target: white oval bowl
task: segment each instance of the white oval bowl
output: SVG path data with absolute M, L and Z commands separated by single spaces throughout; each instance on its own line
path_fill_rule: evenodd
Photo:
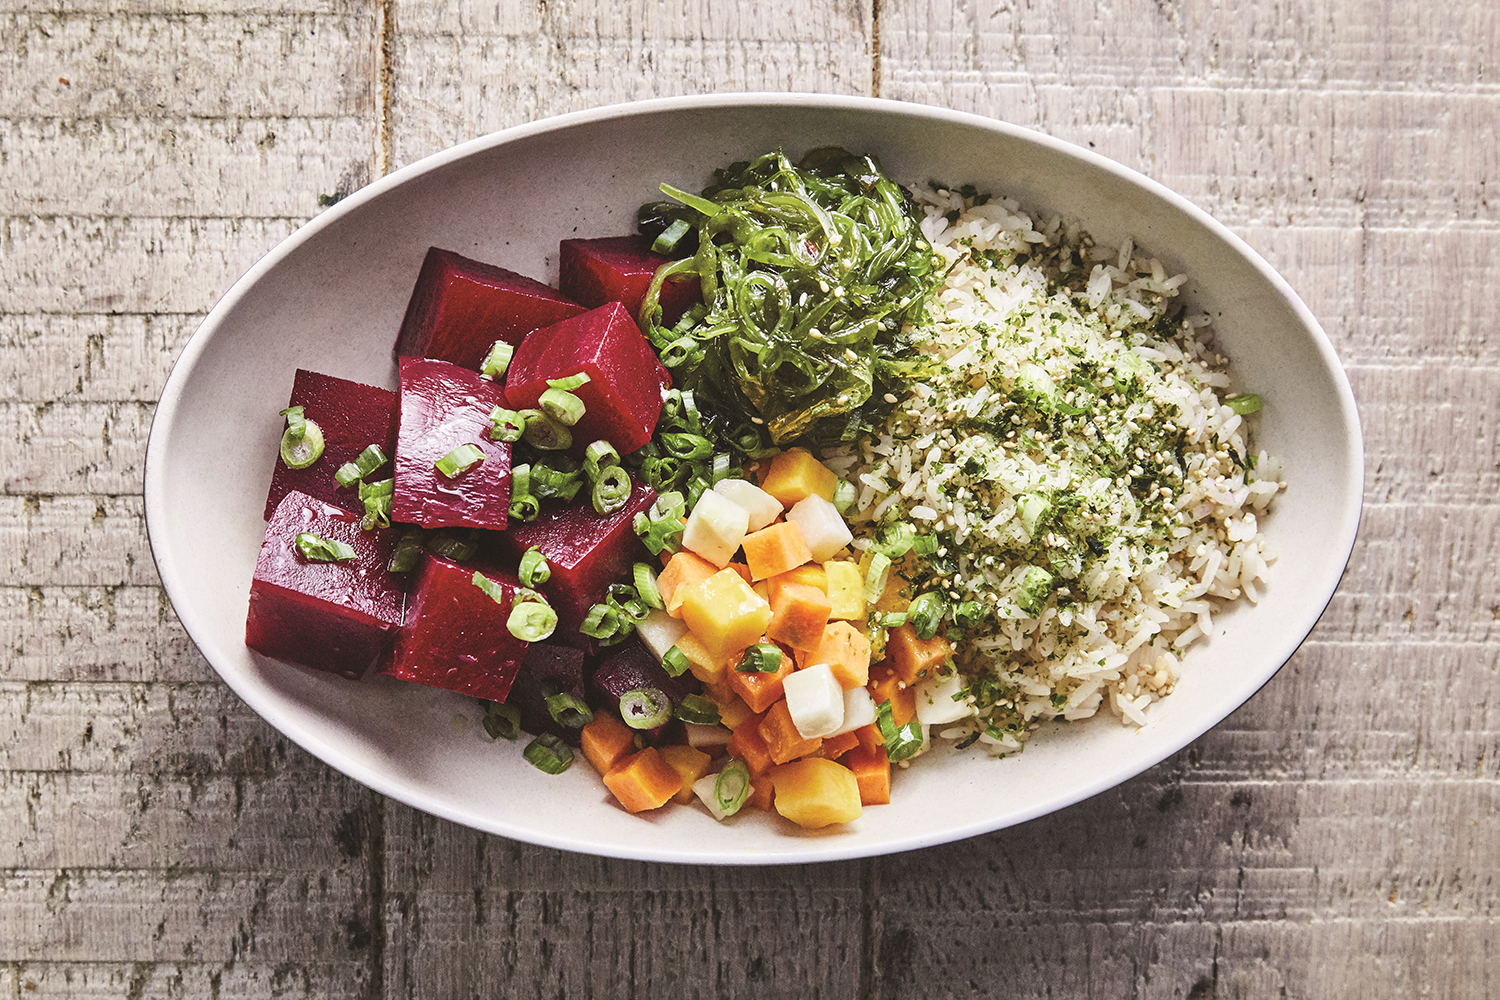
M 327 763 L 373 789 L 437 816 L 510 838 L 572 851 L 667 862 L 726 864 L 797 863 L 877 855 L 958 840 L 1040 816 L 1104 791 L 1168 757 L 1238 708 L 1293 654 L 1330 600 L 1351 552 L 1359 518 L 1363 456 L 1354 398 L 1327 336 L 1285 281 L 1244 242 L 1191 203 L 1138 173 L 1066 142 L 975 115 L 889 101 L 816 95 L 754 94 L 663 99 L 570 114 L 499 132 L 428 157 L 354 194 L 298 230 L 246 273 L 208 315 L 173 368 L 150 431 L 144 487 L 148 534 L 160 577 L 187 632 L 230 687 L 275 728 Z M 1218 614 L 1212 640 L 1192 648 L 1176 692 L 1150 710 L 1151 724 L 1137 732 L 1107 714 L 1083 724 L 1046 726 L 1017 757 L 997 761 L 981 753 L 934 752 L 895 776 L 892 802 L 843 827 L 813 833 L 753 811 L 720 825 L 694 805 L 631 817 L 613 804 L 585 761 L 556 778 L 525 764 L 519 746 L 486 738 L 474 700 L 382 677 L 358 684 L 266 659 L 243 646 L 248 592 L 264 527 L 261 512 L 277 448 L 281 409 L 298 366 L 394 388 L 391 347 L 424 254 L 434 244 L 554 283 L 559 239 L 630 233 L 638 204 L 657 198 L 661 180 L 690 188 L 706 184 L 713 168 L 781 146 L 793 156 L 828 143 L 876 154 L 894 177 L 909 185 L 935 178 L 1017 198 L 1028 211 L 1075 218 L 1107 246 L 1131 237 L 1174 272 L 1190 275 L 1185 297 L 1212 316 L 1236 386 L 1262 395 L 1256 442 L 1283 459 L 1288 486 L 1262 525 L 1280 558 L 1262 603 Z

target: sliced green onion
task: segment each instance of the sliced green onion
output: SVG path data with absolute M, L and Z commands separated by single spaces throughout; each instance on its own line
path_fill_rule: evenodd
M 970 600 L 960 603 L 953 611 L 953 621 L 958 628 L 966 632 L 978 627 L 984 617 L 984 606 L 979 602 Z
M 1259 411 L 1262 407 L 1262 399 L 1256 394 L 1240 394 L 1226 397 L 1223 402 L 1235 413 L 1241 415 L 1248 415 Z
M 531 476 L 532 468 L 530 464 L 522 463 L 511 468 L 511 498 L 531 494 Z
M 420 561 L 425 531 L 420 528 L 410 528 L 402 534 L 393 550 L 387 566 L 388 572 L 395 573 L 408 572 L 416 568 Z
M 568 391 L 554 388 L 549 388 L 542 393 L 537 404 L 546 414 L 559 423 L 569 427 L 576 425 L 585 413 L 585 405 L 579 397 Z
M 658 186 L 662 193 L 698 211 L 707 217 L 711 218 L 720 212 L 721 206 L 705 198 L 682 190 L 664 182 Z
M 492 346 L 480 366 L 480 377 L 490 380 L 503 376 L 507 370 L 514 353 L 514 346 L 502 340 L 497 340 Z
M 492 739 L 516 740 L 520 734 L 520 712 L 517 706 L 500 702 L 492 702 L 488 704 L 482 725 Z
M 717 704 L 707 697 L 696 693 L 684 696 L 676 711 L 677 716 L 685 722 L 706 725 L 717 725 L 722 721 Z
M 432 537 L 427 546 L 437 555 L 455 562 L 464 562 L 473 557 L 478 548 L 479 534 L 478 529 L 440 529 Z
M 557 468 L 546 462 L 538 461 L 530 470 L 529 492 L 539 499 L 557 499 L 566 502 L 572 500 L 577 494 L 584 484 L 584 475 L 580 469 L 565 470 Z
M 843 480 L 839 480 L 836 485 L 833 501 L 834 507 L 841 515 L 846 514 L 856 499 L 857 491 L 853 484 Z
M 528 588 L 539 586 L 547 582 L 550 577 L 550 568 L 545 558 L 539 548 L 533 545 L 527 549 L 520 559 L 518 571 L 519 580 Z
M 718 776 L 714 788 L 714 799 L 719 811 L 726 816 L 736 814 L 748 800 L 752 790 L 750 776 L 747 765 L 741 760 L 733 757 Z
M 375 491 L 365 494 L 362 483 L 361 496 L 365 512 L 360 525 L 365 530 L 390 527 L 393 504 L 393 496 L 391 490 Z M 376 485 L 393 485 L 393 480 L 388 480 Z
M 891 566 L 891 560 L 885 553 L 877 551 L 873 555 L 867 569 L 864 591 L 864 597 L 867 603 L 876 603 L 884 593 L 888 582 Z
M 895 726 L 890 702 L 888 698 L 877 707 L 877 722 L 883 738 L 888 757 L 893 763 L 909 758 L 919 751 L 922 745 L 922 731 L 916 720 L 910 720 L 902 726 Z
M 559 621 L 555 610 L 549 604 L 532 601 L 526 601 L 513 604 L 507 620 L 507 629 L 515 637 L 527 642 L 535 642 L 545 639 L 553 634 Z
M 688 671 L 691 665 L 686 655 L 674 644 L 663 654 L 662 665 L 669 676 L 677 677 Z
M 594 509 L 601 515 L 613 514 L 624 507 L 632 491 L 632 486 L 628 473 L 619 465 L 605 469 L 593 487 L 591 498 Z
M 491 440 L 507 442 L 513 442 L 521 439 L 525 429 L 525 423 L 519 412 L 496 405 L 487 416 L 491 423 L 491 428 L 489 433 Z
M 651 610 L 640 598 L 633 586 L 621 584 L 612 584 L 607 590 L 606 603 L 634 623 L 642 621 L 649 616 Z
M 886 555 L 891 560 L 899 559 L 912 549 L 917 537 L 916 530 L 908 523 L 903 521 L 882 526 L 877 533 L 875 544 L 875 550 Z
M 620 456 L 617 450 L 609 441 L 600 439 L 590 444 L 585 451 L 583 463 L 583 472 L 591 484 L 599 479 L 603 471 L 620 463 Z
M 369 475 L 386 462 L 387 458 L 378 444 L 371 444 L 365 448 L 355 460 L 341 466 L 335 473 L 335 479 L 339 486 L 346 488 Z
M 294 469 L 301 469 L 310 466 L 320 458 L 323 453 L 325 444 L 321 429 L 317 423 L 311 420 L 300 420 L 302 433 L 294 436 L 290 425 L 284 433 L 280 445 L 280 457 L 287 466 Z M 301 407 L 292 408 L 300 411 Z
M 537 591 L 528 587 L 523 586 L 515 589 L 513 596 L 513 602 L 518 604 L 523 602 L 530 601 L 542 603 L 547 603 L 546 598 Z
M 906 624 L 908 620 L 908 614 L 904 612 L 897 613 L 888 613 L 876 615 L 874 619 L 875 624 L 882 628 L 891 629 L 898 628 Z
M 633 521 L 633 529 L 651 553 L 658 556 L 662 551 L 677 552 L 680 548 L 680 540 L 685 527 L 682 518 L 686 511 L 685 499 L 680 492 L 668 491 L 660 494 L 650 510 L 636 515 Z
M 303 406 L 298 405 L 285 408 L 278 414 L 287 417 L 287 425 L 285 434 L 290 436 L 293 441 L 299 440 L 305 435 L 307 423 Z
M 733 467 L 730 453 L 717 453 L 712 457 L 710 474 L 709 479 L 712 484 L 716 484 L 734 475 L 736 471 Z
M 782 650 L 773 643 L 763 643 L 746 648 L 739 663 L 735 668 L 738 673 L 775 673 L 780 669 L 783 658 Z
M 594 714 L 585 702 L 569 692 L 560 692 L 546 698 L 546 707 L 554 722 L 567 728 L 580 729 L 594 720 Z
M 304 532 L 298 534 L 295 539 L 295 546 L 306 560 L 317 562 L 342 562 L 354 559 L 356 554 L 354 549 L 349 545 L 336 539 L 325 539 L 313 533 Z
M 464 444 L 452 450 L 434 463 L 438 471 L 447 478 L 454 478 L 485 459 L 485 454 L 476 444 Z
M 622 620 L 618 611 L 603 603 L 596 603 L 591 607 L 579 629 L 582 634 L 606 642 L 628 635 L 630 630 L 627 625 L 622 632 Z
M 481 572 L 475 571 L 471 579 L 472 584 L 481 590 L 497 604 L 506 604 L 508 596 L 504 587 L 490 579 Z
M 713 453 L 713 444 L 705 435 L 689 433 L 664 433 L 659 435 L 661 444 L 670 456 L 682 461 L 691 462 L 710 457 Z
M 573 375 L 561 378 L 546 380 L 549 388 L 570 392 L 592 381 L 586 373 L 581 371 Z
M 651 248 L 653 252 L 664 255 L 671 252 L 692 227 L 685 219 L 675 219 L 654 240 Z
M 648 563 L 638 562 L 633 565 L 632 573 L 634 585 L 641 601 L 650 608 L 660 610 L 666 607 L 660 594 L 657 584 L 657 574 Z
M 522 522 L 528 522 L 533 520 L 540 514 L 540 504 L 536 497 L 528 494 L 518 497 L 513 497 L 510 503 L 508 514 L 509 518 Z
M 941 596 L 935 592 L 928 592 L 920 595 L 911 602 L 908 608 L 908 621 L 913 627 L 918 638 L 924 641 L 932 639 L 940 628 L 946 613 L 946 604 Z
M 941 536 L 934 534 L 918 535 L 912 545 L 911 550 L 921 556 L 930 556 L 936 553 L 937 549 L 943 546 Z
M 553 419 L 543 411 L 538 409 L 528 409 L 520 411 L 519 416 L 525 421 L 525 428 L 522 439 L 531 446 L 543 450 L 565 450 L 572 446 L 572 434 L 568 427 Z
M 573 753 L 570 747 L 555 735 L 549 733 L 537 737 L 530 742 L 522 752 L 525 760 L 544 772 L 554 775 L 561 774 L 570 766 L 573 760 Z
M 671 719 L 673 706 L 669 697 L 661 689 L 647 687 L 631 690 L 621 695 L 619 701 L 619 709 L 622 720 L 632 728 L 640 730 L 652 729 L 662 725 Z

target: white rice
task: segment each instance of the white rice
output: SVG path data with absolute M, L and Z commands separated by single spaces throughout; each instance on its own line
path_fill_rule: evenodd
M 1180 675 L 1182 651 L 1212 633 L 1214 611 L 1236 599 L 1259 600 L 1273 556 L 1258 526 L 1282 483 L 1279 462 L 1251 449 L 1244 418 L 1223 402 L 1231 383 L 1205 315 L 1184 315 L 1176 297 L 1184 282 L 1131 244 L 1106 249 L 1058 219 L 1034 220 L 1009 199 L 973 199 L 941 189 L 919 192 L 924 232 L 950 271 L 932 306 L 930 347 L 947 364 L 897 405 L 883 432 L 827 454 L 827 462 L 857 486 L 851 517 L 859 548 L 868 549 L 880 525 L 906 521 L 923 534 L 942 533 L 953 542 L 950 568 L 935 573 L 931 558 L 909 554 L 896 568 L 923 588 L 984 606 L 986 622 L 957 644 L 955 660 L 973 718 L 941 729 L 939 737 L 980 741 L 996 753 L 1014 752 L 1043 719 L 1087 719 L 1105 705 L 1126 725 L 1147 725 L 1150 705 L 1171 692 Z M 1028 563 L 1049 570 L 1053 589 L 1038 608 L 1017 588 Z M 1050 418 L 1021 398 L 1049 380 L 1057 392 L 1033 397 L 1061 404 Z M 1034 538 L 1025 523 L 1040 499 L 1048 502 Z

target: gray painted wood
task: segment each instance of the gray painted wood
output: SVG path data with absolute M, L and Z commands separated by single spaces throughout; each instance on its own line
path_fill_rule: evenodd
M 1487 2 L 1199 0 L 729 3 L 689 0 L 599 6 L 568 0 L 130 0 L 0 1 L 0 997 L 704 996 L 828 997 L 1463 998 L 1500 995 L 1500 586 L 1493 568 L 1500 526 L 1497 144 L 1500 9 Z M 1364 528 L 1343 584 L 1308 644 L 1245 708 L 1167 763 L 1094 800 L 1012 830 L 896 858 L 786 870 L 684 869 L 573 856 L 485 837 L 386 801 L 328 769 L 273 732 L 216 680 L 162 598 L 145 544 L 138 491 L 145 431 L 170 363 L 215 298 L 259 256 L 335 196 L 448 144 L 539 116 L 636 98 L 719 89 L 791 89 L 873 94 L 980 111 L 1093 147 L 1178 189 L 1234 228 L 1283 272 L 1333 336 L 1358 395 L 1369 450 Z

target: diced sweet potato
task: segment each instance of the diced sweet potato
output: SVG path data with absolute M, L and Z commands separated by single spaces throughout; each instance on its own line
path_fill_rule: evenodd
M 850 770 L 836 762 L 817 757 L 810 757 L 776 767 L 770 773 L 775 790 L 774 805 L 779 814 L 807 829 L 817 829 L 836 823 L 849 822 L 859 818 L 862 812 L 858 782 Z
M 672 745 L 659 748 L 660 757 L 678 774 L 682 781 L 682 787 L 674 797 L 675 801 L 685 804 L 693 800 L 692 784 L 707 773 L 712 760 L 709 755 L 688 745 Z
M 831 621 L 826 626 L 819 642 L 813 650 L 796 652 L 799 668 L 821 663 L 827 663 L 840 685 L 845 691 L 868 684 L 871 648 L 868 636 L 845 621 Z
M 822 743 L 816 754 L 831 760 L 836 760 L 860 745 L 859 736 L 853 731 L 830 737 L 824 738 Z
M 849 750 L 843 757 L 843 763 L 855 777 L 862 805 L 886 804 L 890 802 L 891 771 L 889 758 L 882 748 L 869 749 L 861 746 Z
M 768 637 L 797 649 L 815 649 L 821 640 L 832 608 L 825 593 L 807 584 L 788 583 L 771 589 L 770 620 L 764 631 Z
M 720 571 L 718 567 L 690 551 L 684 550 L 672 555 L 657 580 L 658 590 L 669 614 L 679 618 L 684 588 L 700 582 Z
M 763 775 L 774 763 L 764 739 L 758 732 L 758 727 L 762 717 L 758 715 L 752 715 L 735 728 L 726 748 L 726 752 L 732 757 L 742 760 L 746 765 L 752 776 Z
M 903 683 L 910 685 L 946 660 L 953 653 L 951 644 L 944 636 L 938 635 L 928 640 L 919 639 L 914 629 L 909 623 L 889 632 L 886 647 L 886 654 Z
M 356 679 L 363 678 L 390 647 L 404 619 L 406 580 L 386 572 L 386 564 L 400 533 L 395 528 L 363 532 L 358 515 L 295 490 L 283 497 L 268 524 L 251 585 L 246 630 L 246 646 L 275 658 Z M 306 561 L 294 544 L 303 531 L 352 546 L 356 557 L 343 563 Z
M 915 697 L 913 689 L 906 686 L 901 677 L 888 662 L 871 668 L 871 679 L 868 687 L 877 705 L 887 700 L 891 701 L 893 722 L 897 725 L 901 725 L 915 717 Z
M 658 268 L 670 259 L 650 251 L 651 240 L 639 235 L 632 236 L 562 240 L 560 246 L 560 288 L 565 295 L 588 306 L 598 306 L 619 301 L 634 319 L 638 317 L 641 305 Z M 670 327 L 690 308 L 701 300 L 701 284 L 697 281 L 667 281 L 661 289 L 662 324 Z
M 490 412 L 505 401 L 499 386 L 479 378 L 476 372 L 448 362 L 409 357 L 400 359 L 399 418 L 394 470 L 395 486 L 391 518 L 429 528 L 456 526 L 497 530 L 506 528 L 510 498 L 510 443 L 490 440 Z M 455 449 L 465 445 L 477 445 L 484 459 L 451 478 L 439 471 L 435 464 Z
M 725 674 L 735 693 L 756 713 L 763 712 L 784 696 L 784 679 L 796 668 L 792 657 L 783 655 L 779 668 L 775 673 L 742 672 L 731 667 Z
M 860 746 L 870 750 L 883 748 L 884 740 L 877 723 L 871 723 L 857 728 L 854 732 L 859 741 Z
M 866 616 L 866 604 L 863 593 L 864 575 L 856 563 L 842 560 L 836 560 L 823 564 L 826 582 L 825 590 L 829 597 L 832 608 L 829 618 L 834 619 L 863 622 Z
M 601 777 L 615 768 L 621 760 L 637 750 L 634 740 L 635 731 L 624 725 L 621 721 L 606 713 L 600 713 L 581 730 L 581 747 L 585 756 Z
M 809 739 L 801 735 L 791 717 L 787 703 L 784 699 L 772 705 L 766 712 L 756 729 L 765 743 L 774 764 L 783 764 L 818 751 L 823 741 L 821 737 Z
M 663 759 L 655 748 L 647 748 L 622 760 L 603 776 L 604 783 L 626 810 L 633 813 L 655 809 L 664 804 L 681 790 L 682 779 L 678 772 Z
M 711 656 L 722 658 L 735 650 L 742 649 L 757 642 L 764 633 L 772 615 L 770 606 L 733 570 L 725 569 L 698 583 L 683 589 L 680 610 L 693 635 L 700 641 Z
M 761 580 L 787 573 L 809 562 L 811 553 L 799 527 L 791 522 L 782 521 L 746 535 L 742 543 L 751 580 Z
M 528 643 L 510 634 L 507 622 L 519 580 L 498 570 L 456 563 L 430 554 L 426 556 L 413 584 L 405 623 L 396 641 L 392 658 L 384 672 L 398 678 L 494 701 L 506 701 L 514 678 L 527 651 Z M 474 573 L 481 572 L 503 595 L 499 603 L 473 582 Z
M 768 774 L 752 779 L 751 786 L 751 792 L 747 800 L 748 805 L 765 812 L 772 812 L 774 797 L 774 782 Z
M 530 333 L 515 352 L 506 375 L 505 394 L 513 409 L 535 408 L 549 381 L 584 373 L 590 381 L 572 390 L 586 410 L 572 430 L 575 452 L 580 453 L 591 441 L 606 439 L 624 455 L 637 450 L 649 440 L 660 415 L 665 391 L 671 388 L 671 378 L 629 315 L 619 303 L 611 303 Z
M 477 371 L 495 341 L 502 340 L 516 346 L 531 331 L 584 312 L 586 307 L 572 301 L 551 287 L 511 271 L 434 247 L 429 249 L 416 282 L 393 353 L 397 357 L 412 356 L 443 360 Z
M 287 407 L 302 405 L 305 417 L 317 423 L 324 439 L 324 452 L 318 460 L 303 469 L 291 469 L 277 456 L 263 517 L 268 521 L 283 498 L 294 490 L 361 515 L 365 510 L 356 488 L 340 488 L 333 475 L 342 465 L 355 459 L 368 445 L 379 444 L 389 459 L 396 451 L 397 395 L 389 390 L 300 369 L 296 373 Z M 392 477 L 392 466 L 386 463 L 371 476 L 372 481 Z
M 793 448 L 774 456 L 761 487 L 788 509 L 809 495 L 817 495 L 828 501 L 833 501 L 838 477 L 804 448 Z

